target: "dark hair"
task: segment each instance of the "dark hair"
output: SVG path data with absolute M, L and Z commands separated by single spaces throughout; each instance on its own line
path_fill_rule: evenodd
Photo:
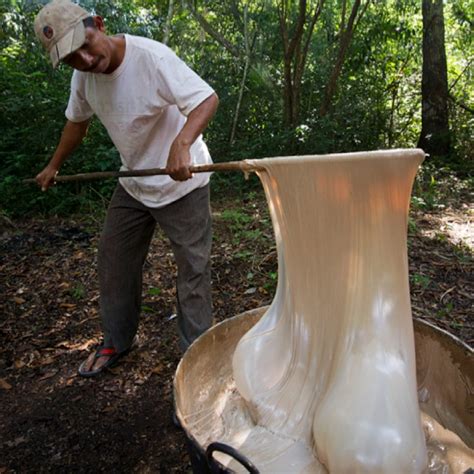
M 86 28 L 89 27 L 96 28 L 95 20 L 94 17 L 91 16 L 84 19 L 83 18 L 83 23 Z

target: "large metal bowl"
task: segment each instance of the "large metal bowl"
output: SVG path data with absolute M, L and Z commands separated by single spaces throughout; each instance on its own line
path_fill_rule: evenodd
M 178 420 L 189 441 L 194 472 L 230 472 L 213 460 L 211 450 L 220 450 L 220 446 L 211 446 L 206 456 L 205 452 L 209 447 L 201 445 L 186 420 L 194 413 L 201 411 L 218 397 L 223 389 L 232 383 L 232 357 L 236 346 L 241 338 L 260 318 L 267 308 L 263 307 L 241 314 L 218 324 L 205 333 L 193 343 L 185 354 L 176 371 L 174 382 L 175 407 Z M 414 320 L 418 387 L 423 411 L 439 422 L 446 428 L 456 433 L 469 448 L 474 448 L 474 350 L 449 333 L 421 320 Z M 219 416 L 216 412 L 214 423 L 219 424 Z

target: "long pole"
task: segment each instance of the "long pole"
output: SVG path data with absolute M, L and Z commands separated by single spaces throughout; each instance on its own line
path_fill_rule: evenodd
M 155 168 L 151 169 L 136 170 L 122 171 L 109 171 L 84 173 L 73 175 L 56 176 L 55 182 L 63 182 L 86 181 L 109 178 L 134 177 L 160 175 L 165 175 L 170 174 L 163 168 Z M 263 171 L 262 167 L 251 165 L 245 161 L 233 161 L 235 162 L 217 163 L 192 166 L 188 169 L 193 173 L 223 171 L 240 171 L 246 173 L 259 171 Z M 23 184 L 30 184 L 36 182 L 35 178 L 23 179 Z

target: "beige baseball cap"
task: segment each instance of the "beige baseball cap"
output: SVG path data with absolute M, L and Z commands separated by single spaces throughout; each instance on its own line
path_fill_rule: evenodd
M 90 16 L 88 12 L 78 5 L 68 0 L 54 0 L 44 6 L 35 18 L 34 27 L 36 35 L 49 53 L 54 69 L 63 58 L 80 48 L 85 43 L 85 27 L 82 20 Z

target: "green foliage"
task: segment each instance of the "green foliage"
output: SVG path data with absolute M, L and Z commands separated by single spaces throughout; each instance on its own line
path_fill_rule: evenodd
M 267 275 L 267 280 L 263 287 L 268 293 L 273 294 L 276 290 L 278 275 L 278 273 L 274 271 L 270 271 Z
M 251 242 L 255 244 L 257 240 L 262 239 L 262 231 L 259 229 L 254 229 L 250 227 L 255 218 L 242 210 L 231 209 L 229 210 L 224 210 L 221 214 L 221 219 L 228 223 L 228 224 L 233 236 L 233 243 L 238 244 L 243 241 Z M 241 258 L 247 258 L 246 250 L 242 250 L 239 256 Z
M 78 211 L 88 212 L 93 202 L 101 204 L 102 199 L 108 199 L 115 187 L 115 181 L 109 180 L 94 183 L 61 185 L 41 194 L 36 186 L 22 184 L 21 179 L 35 176 L 46 165 L 54 150 L 65 122 L 64 111 L 67 104 L 71 70 L 61 66 L 54 71 L 34 36 L 33 19 L 45 1 L 24 1 L 2 6 L 0 12 L 1 44 L 0 62 L 2 69 L 0 80 L 1 99 L 0 108 L 0 125 L 3 132 L 0 138 L 0 157 L 2 165 L 0 177 L 0 192 L 3 207 L 10 215 L 24 215 L 33 212 L 63 214 Z M 61 170 L 61 174 L 73 174 L 81 172 L 116 170 L 120 163 L 119 155 L 99 121 L 93 121 L 84 143 L 65 164 Z M 83 1 L 82 5 L 90 11 L 105 16 L 108 30 L 112 33 L 121 31 L 155 37 L 159 26 L 152 9 L 146 12 L 135 2 Z
M 157 296 L 161 295 L 162 291 L 160 288 L 156 288 L 152 287 L 153 288 L 149 288 L 147 293 L 151 296 Z
M 429 211 L 443 209 L 454 203 L 472 199 L 473 198 L 469 196 L 474 188 L 474 177 L 460 177 L 452 170 L 450 166 L 439 167 L 436 161 L 433 161 L 428 157 L 418 172 L 414 185 L 412 201 L 412 208 Z
M 419 0 L 388 0 L 372 2 L 357 27 L 344 64 L 329 114 L 321 118 L 319 108 L 338 47 L 341 1 L 326 1 L 308 51 L 308 59 L 302 84 L 300 122 L 293 130 L 283 126 L 283 51 L 278 20 L 277 2 L 222 2 L 215 0 L 200 0 L 193 3 L 212 28 L 243 54 L 238 59 L 205 31 L 180 1 L 176 2 L 170 27 L 169 45 L 216 89 L 220 98 L 219 112 L 206 132 L 206 140 L 215 161 L 224 161 L 299 154 L 311 154 L 415 146 L 420 132 L 421 46 L 422 33 L 421 6 Z M 33 185 L 25 186 L 20 181 L 26 177 L 34 177 L 48 161 L 58 141 L 64 122 L 71 71 L 66 68 L 52 69 L 34 36 L 32 25 L 35 14 L 46 1 L 25 0 L 0 4 L 0 122 L 2 133 L 0 140 L 0 189 L 2 213 L 9 216 L 42 213 L 96 212 L 96 207 L 102 209 L 116 184 L 114 180 L 57 186 L 43 194 Z M 473 15 L 470 0 L 447 1 L 445 10 L 449 84 L 452 100 L 450 106 L 453 153 L 442 162 L 430 163 L 417 182 L 414 205 L 426 209 L 442 205 L 440 192 L 445 190 L 445 175 L 472 176 L 474 168 L 472 56 L 474 52 L 472 33 Z M 103 16 L 109 33 L 128 32 L 162 40 L 167 20 L 168 0 L 81 0 L 81 6 Z M 85 142 L 64 165 L 61 174 L 117 169 L 121 160 L 101 124 L 94 120 Z M 240 108 L 235 140 L 231 145 L 230 137 L 244 70 L 244 44 L 243 5 L 248 4 L 248 27 L 253 47 L 249 71 Z M 212 186 L 216 193 L 240 192 L 261 187 L 255 175 L 247 181 L 238 173 L 215 173 Z M 314 7 L 316 1 L 308 1 L 308 8 Z
M 85 296 L 86 294 L 86 290 L 83 284 L 81 283 L 77 283 L 71 288 L 70 292 L 71 296 L 74 300 L 78 301 L 82 300 Z
M 438 310 L 435 315 L 438 318 L 443 319 L 448 318 L 450 317 L 450 313 L 452 312 L 454 307 L 453 302 L 449 301 L 450 302 L 445 303 L 442 309 Z
M 225 210 L 221 213 L 221 217 L 224 221 L 228 222 L 231 229 L 236 232 L 245 231 L 246 224 L 250 223 L 254 219 L 243 211 L 235 209 L 228 209 L 230 210 Z
M 410 277 L 414 285 L 418 287 L 422 290 L 426 290 L 428 287 L 431 281 L 430 277 L 426 275 L 418 273 L 415 273 Z
M 409 215 L 408 222 L 408 230 L 409 234 L 416 234 L 417 230 L 417 225 L 415 220 L 410 216 Z M 413 201 L 412 203 L 412 207 L 414 207 L 413 205 Z

